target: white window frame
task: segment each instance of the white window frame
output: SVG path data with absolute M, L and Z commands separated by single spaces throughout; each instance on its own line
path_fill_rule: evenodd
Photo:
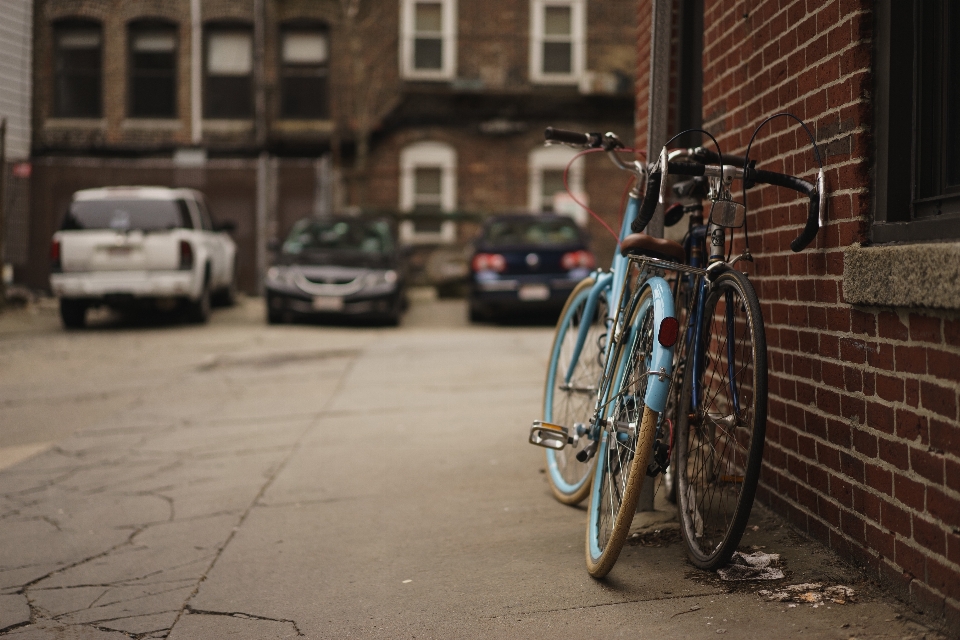
M 415 6 L 418 0 L 401 0 L 400 7 L 400 70 L 402 78 L 413 80 L 452 80 L 456 77 L 457 63 L 457 0 L 429 0 L 442 5 L 442 68 L 438 70 L 428 69 L 417 69 L 414 65 L 414 41 L 416 37 L 415 24 Z
M 441 172 L 441 211 L 446 212 L 455 212 L 457 200 L 457 152 L 450 144 L 434 141 L 424 141 L 411 144 L 402 149 L 400 155 L 400 171 L 399 210 L 406 212 L 413 211 L 416 203 L 415 182 L 417 168 L 439 168 Z M 412 221 L 406 220 L 400 224 L 399 233 L 401 244 L 453 243 L 456 238 L 456 224 L 452 221 L 442 222 L 439 232 L 429 232 L 417 231 Z
M 530 30 L 530 77 L 533 82 L 544 84 L 579 84 L 586 70 L 586 21 L 585 0 L 531 0 Z M 545 8 L 552 6 L 570 7 L 571 12 L 571 73 L 543 73 L 543 50 L 542 45 L 545 39 L 544 26 Z
M 528 210 L 532 213 L 541 213 L 544 202 L 542 191 L 544 170 L 564 170 L 578 151 L 565 146 L 552 145 L 537 148 L 530 152 L 528 160 L 529 173 L 528 188 Z M 581 203 L 588 204 L 588 197 L 584 190 L 584 166 L 582 161 L 577 161 L 572 164 L 567 174 L 567 184 L 570 190 Z M 571 216 L 582 228 L 587 225 L 589 214 L 583 207 L 572 203 L 569 211 L 557 211 L 557 213 Z

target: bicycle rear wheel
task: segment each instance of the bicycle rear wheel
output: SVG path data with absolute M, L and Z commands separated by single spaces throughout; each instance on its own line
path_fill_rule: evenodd
M 632 329 L 618 348 L 617 365 L 607 374 L 613 376 L 614 390 L 609 394 L 604 413 L 607 419 L 596 456 L 597 463 L 592 484 L 592 493 L 588 517 L 586 543 L 586 560 L 588 571 L 593 578 L 602 578 L 612 569 L 619 556 L 633 520 L 651 453 L 659 414 L 644 406 L 654 335 L 654 310 L 649 287 L 638 298 L 630 325 Z
M 702 569 L 715 569 L 727 563 L 738 545 L 750 514 L 761 469 L 766 424 L 767 388 L 766 342 L 758 299 L 752 285 L 743 273 L 731 270 L 716 278 L 706 294 L 700 334 L 700 350 L 691 346 L 678 414 L 676 470 L 681 529 L 692 563 Z
M 585 434 L 590 425 L 596 399 L 596 388 L 602 373 L 602 360 L 601 341 L 605 331 L 606 308 L 602 297 L 592 318 L 584 318 L 585 305 L 595 283 L 595 278 L 589 277 L 581 281 L 570 294 L 558 321 L 546 377 L 543 414 L 545 421 L 567 427 L 576 442 L 559 451 L 546 449 L 547 474 L 553 494 L 560 502 L 573 505 L 581 502 L 588 494 L 594 461 L 580 462 L 575 457 L 590 442 Z M 580 329 L 583 324 L 588 324 L 586 337 L 579 358 L 571 365 L 571 361 Z M 573 369 L 568 385 L 567 372 Z

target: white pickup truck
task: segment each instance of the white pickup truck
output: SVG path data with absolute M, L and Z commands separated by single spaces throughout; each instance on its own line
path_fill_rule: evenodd
M 67 328 L 78 328 L 84 326 L 87 308 L 104 305 L 116 308 L 149 306 L 165 311 L 182 308 L 190 321 L 205 322 L 209 317 L 211 302 L 232 303 L 234 295 L 236 246 L 227 233 L 229 226 L 214 228 L 201 193 L 191 189 L 174 189 L 162 187 L 109 187 L 82 190 L 75 193 L 61 229 L 53 235 L 51 250 L 51 289 L 60 299 L 61 318 Z

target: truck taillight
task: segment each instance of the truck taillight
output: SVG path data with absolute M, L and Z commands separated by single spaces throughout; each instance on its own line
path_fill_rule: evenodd
M 500 273 L 506 270 L 506 261 L 503 255 L 497 254 L 479 253 L 474 256 L 471 265 L 473 272 L 491 271 Z
M 50 252 L 51 268 L 54 271 L 59 271 L 62 269 L 61 256 L 61 244 L 58 239 L 54 239 L 51 244 Z
M 579 251 L 569 252 L 564 254 L 561 259 L 561 266 L 568 271 L 579 268 L 586 269 L 592 269 L 595 265 L 595 259 L 591 252 L 584 250 L 577 250 Z
M 191 244 L 185 240 L 181 240 L 179 244 L 179 269 L 184 270 L 188 270 L 192 269 L 194 261 L 194 253 Z

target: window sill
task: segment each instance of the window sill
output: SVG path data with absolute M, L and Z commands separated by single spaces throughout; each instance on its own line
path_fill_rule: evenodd
M 81 118 L 51 117 L 44 120 L 44 129 L 52 129 L 56 130 L 71 129 L 102 130 L 106 130 L 107 126 L 107 122 L 105 118 Z
M 252 119 L 204 119 L 202 123 L 203 131 L 216 134 L 240 134 L 251 133 L 253 130 L 253 123 Z
M 123 120 L 120 127 L 124 130 L 145 130 L 166 131 L 170 132 L 183 130 L 184 123 L 180 120 L 175 118 L 130 118 Z
M 844 249 L 843 297 L 848 304 L 870 306 L 920 307 L 950 309 L 960 309 L 960 242 L 954 243 L 919 244 L 876 247 L 863 247 L 855 245 Z
M 333 133 L 335 129 L 335 125 L 334 121 L 327 119 L 289 119 L 285 118 L 276 120 L 271 124 L 271 129 L 275 132 L 282 135 L 307 134 L 323 134 L 328 135 Z

